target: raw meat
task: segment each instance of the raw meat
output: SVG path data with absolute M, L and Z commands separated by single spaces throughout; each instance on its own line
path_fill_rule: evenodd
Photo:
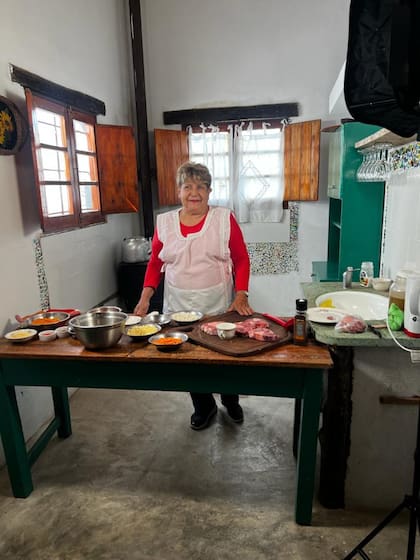
M 213 322 L 203 323 L 200 327 L 200 329 L 205 333 L 212 336 L 217 335 L 217 325 L 221 322 L 219 321 L 215 321 L 217 322 Z
M 269 326 L 269 322 L 264 319 L 260 318 L 250 318 L 243 321 L 242 324 L 246 325 L 248 328 L 248 325 L 251 329 L 262 328 L 268 328 Z
M 270 329 L 268 328 L 257 328 L 250 332 L 249 337 L 260 341 L 270 342 L 278 340 L 280 337 Z
M 362 318 L 357 316 L 348 315 L 344 317 L 336 324 L 335 329 L 336 331 L 344 333 L 361 333 L 365 331 L 367 327 L 365 322 Z

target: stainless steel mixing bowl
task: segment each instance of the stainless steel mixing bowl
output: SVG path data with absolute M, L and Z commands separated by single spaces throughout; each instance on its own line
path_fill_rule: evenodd
M 109 311 L 107 312 L 89 312 L 73 318 L 69 321 L 70 331 L 87 349 L 103 349 L 111 347 L 117 344 L 121 337 L 124 331 L 125 322 L 128 317 L 124 312 Z

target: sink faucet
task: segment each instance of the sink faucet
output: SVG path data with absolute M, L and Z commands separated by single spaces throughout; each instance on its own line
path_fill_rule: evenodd
M 353 267 L 349 266 L 348 266 L 346 270 L 343 274 L 343 289 L 351 288 L 352 287 L 352 283 L 353 271 L 354 271 Z

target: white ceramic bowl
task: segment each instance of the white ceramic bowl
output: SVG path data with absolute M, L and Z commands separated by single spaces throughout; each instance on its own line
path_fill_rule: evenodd
M 373 278 L 372 281 L 372 286 L 375 290 L 380 291 L 388 291 L 392 282 L 392 280 L 388 278 L 384 278 L 380 277 L 378 278 Z

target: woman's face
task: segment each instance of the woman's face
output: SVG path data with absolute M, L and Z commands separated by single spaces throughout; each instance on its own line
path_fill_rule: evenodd
M 187 179 L 178 190 L 178 195 L 184 210 L 191 214 L 204 215 L 207 211 L 209 197 L 212 189 L 199 180 L 191 179 Z

